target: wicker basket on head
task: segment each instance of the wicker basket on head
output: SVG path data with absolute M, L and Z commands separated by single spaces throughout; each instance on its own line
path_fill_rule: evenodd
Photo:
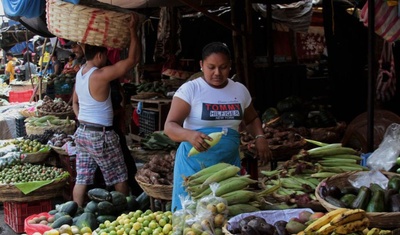
M 78 5 L 59 0 L 47 0 L 46 5 L 46 16 L 47 26 L 50 32 L 59 37 L 74 41 L 97 46 L 102 46 L 116 48 L 124 48 L 128 46 L 130 39 L 130 30 L 128 26 L 131 11 L 109 4 L 93 1 L 81 0 Z
M 315 191 L 315 196 L 316 194 L 317 199 L 321 204 L 327 211 L 331 211 L 337 209 L 337 207 L 329 203 L 323 199 L 319 193 L 322 185 L 326 184 L 327 187 L 334 186 L 341 188 L 351 186 L 351 183 L 347 180 L 350 176 L 359 172 L 360 171 L 352 171 L 350 172 L 342 173 L 325 179 L 320 182 Z M 400 215 L 400 212 L 367 212 L 367 215 L 370 221 L 370 227 L 385 228 L 391 229 L 392 228 L 397 228 L 399 223 L 398 219 Z M 395 175 L 399 175 L 394 173 L 388 172 L 382 172 L 386 177 L 390 178 Z
M 172 194 L 173 186 L 171 185 L 158 185 L 150 184 L 140 181 L 135 175 L 135 178 L 138 183 L 145 193 L 151 197 L 155 199 L 165 200 L 170 201 L 172 200 Z

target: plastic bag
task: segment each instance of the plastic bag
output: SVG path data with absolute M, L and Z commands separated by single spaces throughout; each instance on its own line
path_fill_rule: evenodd
M 196 202 L 192 200 L 191 200 L 189 196 L 183 197 L 185 196 L 180 195 L 179 197 L 182 205 L 182 209 L 175 211 L 172 216 L 172 235 L 182 235 L 185 227 L 185 221 L 190 219 L 194 217 L 195 216 Z
M 219 186 L 219 183 L 211 183 L 210 186 L 212 193 L 211 195 L 203 197 L 198 201 L 196 209 L 196 216 L 200 222 L 201 225 L 204 232 L 214 234 L 221 234 L 223 225 L 227 222 L 228 212 L 228 206 L 227 202 L 224 198 L 215 196 L 215 193 Z
M 400 125 L 396 123 L 393 123 L 387 127 L 383 140 L 380 144 L 378 148 L 368 157 L 367 162 L 367 167 L 373 170 L 383 170 L 388 171 L 396 164 L 396 160 L 400 153 Z
M 42 216 L 45 216 L 47 219 L 52 216 L 48 213 L 46 212 L 45 212 L 38 214 L 34 214 L 27 217 L 24 221 L 24 229 L 26 233 L 26 234 L 31 235 L 36 232 L 40 232 L 41 234 L 52 229 L 52 227 L 42 224 L 32 224 L 28 221 L 30 221 L 35 218 Z
M 369 171 L 364 171 L 358 172 L 350 176 L 349 176 L 348 180 L 351 184 L 352 186 L 356 188 L 360 188 L 362 186 L 370 187 L 370 184 L 373 183 L 377 184 L 383 188 L 384 189 L 386 189 L 389 181 L 387 177 L 379 171 L 373 170 Z

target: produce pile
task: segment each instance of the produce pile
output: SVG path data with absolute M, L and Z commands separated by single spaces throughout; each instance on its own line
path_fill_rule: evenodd
M 29 125 L 29 126 L 38 127 L 60 127 L 67 126 L 71 125 L 72 122 L 71 121 L 68 117 L 66 119 L 62 119 L 56 116 L 52 115 L 45 115 L 47 116 L 39 117 L 30 117 L 26 119 L 25 120 L 26 126 Z
M 238 214 L 249 212 L 258 211 L 264 206 L 264 197 L 277 190 L 279 186 L 272 187 L 260 192 L 255 192 L 253 185 L 257 183 L 257 180 L 250 179 L 250 175 L 239 176 L 238 174 L 241 168 L 225 163 L 219 163 L 203 169 L 200 171 L 192 175 L 185 178 L 184 186 L 193 201 L 197 202 L 207 196 L 213 195 L 222 199 L 227 202 L 228 208 L 228 216 L 234 216 Z
M 339 143 L 328 144 L 307 140 L 307 141 L 321 145 L 320 147 L 316 147 L 308 150 L 301 150 L 298 154 L 293 156 L 291 160 L 285 161 L 281 168 L 271 171 L 260 171 L 264 178 L 260 181 L 266 189 L 275 188 L 278 184 L 279 188 L 272 193 L 272 196 L 279 201 L 289 204 L 296 204 L 301 207 L 311 205 L 309 204 L 316 201 L 315 190 L 322 179 L 331 176 L 348 171 L 365 170 L 370 170 L 358 164 L 361 159 L 358 152 L 352 148 L 344 147 Z
M 172 211 L 162 212 L 160 211 L 154 212 L 146 208 L 150 205 L 149 197 L 144 193 L 137 197 L 133 196 L 126 196 L 116 191 L 110 191 L 100 188 L 94 188 L 88 191 L 89 202 L 83 208 L 79 207 L 74 201 L 68 201 L 60 205 L 56 205 L 55 209 L 49 211 L 46 221 L 41 223 L 47 226 L 46 232 L 40 233 L 44 235 L 57 234 L 72 234 L 89 235 L 95 232 L 98 235 L 121 234 L 150 234 L 170 234 L 172 230 Z M 30 225 L 35 225 L 40 223 L 39 219 L 30 222 Z M 41 217 L 33 215 L 33 217 Z
M 73 107 L 61 99 L 59 98 L 55 98 L 54 100 L 48 96 L 46 94 L 43 99 L 43 103 L 39 106 L 37 108 L 38 111 L 41 111 L 49 113 L 66 113 L 73 112 Z
M 389 180 L 386 188 L 381 187 L 378 183 L 371 183 L 369 187 L 365 186 L 358 188 L 352 186 L 348 186 L 340 188 L 334 185 L 329 185 L 325 182 L 320 186 L 318 194 L 323 199 L 334 206 L 343 208 L 362 209 L 368 212 L 400 212 L 400 196 L 399 192 L 400 188 L 400 175 L 394 175 Z
M 136 176 L 137 180 L 148 184 L 163 185 L 173 185 L 173 173 L 175 158 L 175 151 L 171 151 L 170 154 L 153 156 L 149 162 L 144 164 L 142 168 L 137 171 Z
M 65 173 L 62 168 L 52 167 L 27 163 L 21 164 L 16 163 L 15 165 L 3 168 L 0 172 L 0 184 L 11 184 L 25 182 L 52 180 L 56 179 L 60 177 Z
M 137 93 L 149 92 L 153 92 L 163 94 L 161 95 L 166 95 L 167 91 L 167 87 L 164 86 L 162 82 L 158 81 L 150 82 L 145 81 L 137 85 Z
M 69 143 L 73 146 L 75 146 L 74 137 L 70 135 L 68 135 L 63 131 L 58 131 L 55 131 L 48 141 L 48 142 L 51 146 L 60 147 L 61 147 L 67 143 Z

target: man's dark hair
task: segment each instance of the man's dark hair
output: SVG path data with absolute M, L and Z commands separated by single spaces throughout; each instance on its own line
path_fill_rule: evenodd
M 10 56 L 13 57 L 13 53 L 9 52 L 8 53 L 7 51 L 6 56 Z
M 89 45 L 85 45 L 85 49 L 84 51 L 86 59 L 87 60 L 92 60 L 98 52 L 99 53 L 107 53 L 107 49 L 108 48 L 104 47 Z

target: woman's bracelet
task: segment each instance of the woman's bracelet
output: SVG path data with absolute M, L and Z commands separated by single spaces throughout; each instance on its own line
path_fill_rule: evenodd
M 260 138 L 267 139 L 265 135 L 256 135 L 255 138 L 256 139 Z

